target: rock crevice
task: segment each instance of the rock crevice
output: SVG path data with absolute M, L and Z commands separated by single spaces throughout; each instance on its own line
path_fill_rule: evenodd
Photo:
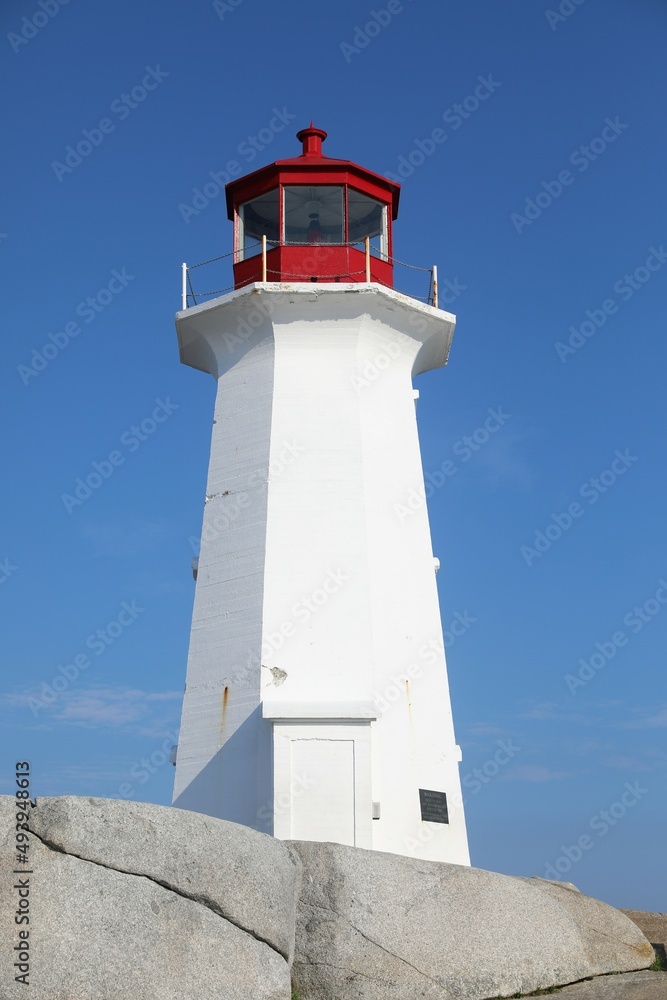
M 208 908 L 257 940 L 265 943 L 290 963 L 293 957 L 296 908 L 301 884 L 302 866 L 298 855 L 284 843 L 245 827 L 176 808 L 124 801 L 63 797 L 39 799 L 30 816 L 30 831 L 54 849 L 122 873 L 141 875 Z
M 34 837 L 48 849 L 60 854 L 73 857 L 80 861 L 121 874 L 144 879 L 180 897 L 201 905 L 239 930 L 249 935 L 260 943 L 266 945 L 287 962 L 289 960 L 288 955 L 278 950 L 271 941 L 259 935 L 250 928 L 235 921 L 212 900 L 202 895 L 188 894 L 172 884 L 143 872 L 121 868 L 98 861 L 67 850 L 60 845 L 37 834 L 34 830 L 29 830 L 30 835 Z
M 343 921 L 354 931 L 370 944 L 384 952 L 394 959 L 404 964 L 431 982 L 438 987 L 442 989 L 442 983 L 437 981 L 429 976 L 398 953 L 390 951 L 379 942 L 373 939 L 353 923 L 349 919 L 330 907 L 324 906 L 320 904 L 309 902 L 304 905 L 314 907 L 318 909 L 322 909 L 332 913 L 339 919 Z M 362 972 L 357 969 L 353 969 L 354 974 L 373 978 Z M 329 964 L 327 963 L 308 963 L 311 964 Z

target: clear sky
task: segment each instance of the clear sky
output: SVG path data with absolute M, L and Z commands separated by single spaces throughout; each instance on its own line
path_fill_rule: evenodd
M 180 266 L 228 252 L 232 240 L 220 186 L 229 170 L 249 170 L 300 151 L 293 134 L 311 120 L 329 132 L 325 152 L 404 179 L 394 250 L 399 259 L 438 268 L 458 325 L 449 366 L 418 379 L 423 464 L 435 485 L 429 503 L 457 736 L 460 743 L 473 864 L 507 873 L 559 876 L 618 906 L 666 910 L 667 892 L 661 873 L 665 837 L 667 574 L 664 453 L 667 260 L 665 91 L 667 11 L 663 0 L 544 1 L 424 0 L 275 4 L 266 0 L 116 1 L 6 0 L 0 13 L 5 147 L 0 245 L 4 323 L 2 381 L 5 450 L 0 582 L 3 648 L 1 790 L 11 790 L 14 760 L 31 759 L 36 794 L 119 795 L 124 784 L 135 799 L 170 803 L 173 771 L 161 752 L 178 731 L 193 595 L 191 539 L 200 533 L 214 389 L 214 380 L 180 365 L 172 316 L 179 306 Z M 108 474 L 82 503 L 62 500 L 96 464 Z M 398 269 L 397 287 L 423 295 L 420 273 Z M 71 677 L 50 705 L 42 704 L 54 679 Z

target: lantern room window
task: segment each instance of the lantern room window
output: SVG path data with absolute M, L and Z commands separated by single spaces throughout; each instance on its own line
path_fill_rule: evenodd
M 244 260 L 257 254 L 261 253 L 261 246 L 262 236 L 266 235 L 268 244 L 277 244 L 279 240 L 279 192 L 277 187 L 239 206 L 238 213 L 238 260 Z
M 227 217 L 234 220 L 234 287 L 239 288 L 254 282 L 361 282 L 369 281 L 393 287 L 392 226 L 398 212 L 400 185 L 353 162 L 328 157 L 321 149 L 327 133 L 312 124 L 296 134 L 303 147 L 300 155 L 276 161 L 226 184 Z M 313 247 L 321 244 L 328 252 L 313 254 Z M 370 266 L 365 256 L 365 243 L 370 244 Z M 264 240 L 267 245 L 267 255 L 261 253 Z
M 284 187 L 284 210 L 285 244 L 302 244 L 319 243 L 340 244 L 344 242 L 343 186 L 323 186 L 294 185 Z
M 371 251 L 386 261 L 388 252 L 387 225 L 387 210 L 385 205 L 349 187 L 348 192 L 348 239 L 351 244 L 362 244 L 366 237 L 370 238 Z

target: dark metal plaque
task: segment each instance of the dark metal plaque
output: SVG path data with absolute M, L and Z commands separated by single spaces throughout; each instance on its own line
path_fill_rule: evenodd
M 446 793 L 432 790 L 419 789 L 421 812 L 421 817 L 423 821 L 447 824 L 449 823 Z

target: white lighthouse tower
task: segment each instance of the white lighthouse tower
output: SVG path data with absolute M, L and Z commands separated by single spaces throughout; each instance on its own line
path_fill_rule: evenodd
M 227 185 L 228 211 L 234 222 L 234 291 L 177 313 L 181 361 L 216 378 L 217 390 L 180 739 L 177 752 L 174 804 L 287 838 L 334 842 L 467 865 L 469 858 L 439 608 L 416 421 L 413 376 L 446 364 L 455 324 L 455 316 L 393 290 L 392 222 L 397 216 L 399 186 L 351 162 L 329 158 L 321 152 L 326 133 L 312 126 L 299 133 L 302 155 L 272 164 Z

